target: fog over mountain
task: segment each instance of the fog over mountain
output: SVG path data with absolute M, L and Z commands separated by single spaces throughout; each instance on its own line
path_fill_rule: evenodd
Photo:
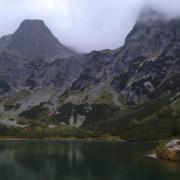
M 180 15 L 180 0 L 108 0 L 40 0 L 5 0 L 0 0 L 0 28 L 0 36 L 13 33 L 19 24 L 25 19 L 43 19 L 59 40 L 66 45 L 75 49 L 81 52 L 88 52 L 92 50 L 99 50 L 108 48 L 113 49 L 117 48 L 124 43 L 124 40 L 126 36 L 132 28 L 142 7 L 146 6 L 150 6 L 157 10 L 164 12 L 170 17 Z

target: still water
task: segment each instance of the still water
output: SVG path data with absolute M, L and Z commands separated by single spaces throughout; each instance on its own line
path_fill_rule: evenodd
M 180 163 L 152 159 L 146 156 L 146 152 L 153 148 L 156 144 L 146 143 L 129 143 L 95 142 L 59 142 L 37 141 L 26 141 L 22 142 L 0 142 L 0 180 L 180 180 Z

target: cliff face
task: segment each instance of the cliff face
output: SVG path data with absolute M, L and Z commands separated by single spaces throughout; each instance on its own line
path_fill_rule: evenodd
M 134 27 L 127 37 L 124 46 L 115 50 L 94 51 L 88 54 L 82 55 L 78 55 L 69 50 L 56 39 L 42 21 L 36 20 L 28 20 L 24 21 L 13 35 L 0 39 L 0 82 L 1 108 L 1 113 L 3 117 L 11 115 L 17 117 L 24 112 L 31 110 L 34 107 L 45 106 L 48 110 L 48 116 L 44 117 L 44 120 L 50 119 L 54 123 L 65 123 L 70 125 L 81 126 L 85 128 L 93 128 L 102 129 L 106 131 L 116 132 L 127 131 L 133 125 L 139 124 L 141 120 L 151 115 L 164 106 L 161 102 L 165 100 L 168 105 L 179 99 L 180 85 L 180 19 L 167 19 L 164 15 L 149 9 L 145 9 L 141 14 Z M 150 110 L 146 115 L 142 112 L 148 110 L 147 102 L 156 108 Z M 8 111 L 4 110 L 9 106 L 11 107 Z M 132 114 L 125 117 L 130 111 Z M 144 103 L 144 108 L 139 106 Z M 130 109 L 135 106 L 137 109 Z M 14 108 L 18 104 L 18 108 Z M 111 124 L 106 123 L 111 121 Z M 119 129 L 116 127 L 123 127 Z
M 179 44 L 180 36 L 180 19 L 169 20 L 153 14 L 156 18 L 152 18 L 147 12 L 147 18 L 145 13 L 143 15 L 143 19 L 138 20 L 135 26 L 126 39 L 126 43 L 121 49 L 116 58 L 115 70 L 118 76 L 115 77 L 112 85 L 116 91 L 120 91 L 129 103 L 136 103 L 140 100 L 149 96 L 162 86 L 163 83 L 167 80 L 175 73 L 173 67 L 176 67 L 176 73 L 178 73 L 179 69 L 178 63 L 179 59 L 179 55 L 178 51 L 180 43 Z M 117 77 L 121 77 L 125 75 L 122 74 L 125 74 L 127 78 L 124 81 L 123 86 L 121 86 L 120 79 L 122 79 Z

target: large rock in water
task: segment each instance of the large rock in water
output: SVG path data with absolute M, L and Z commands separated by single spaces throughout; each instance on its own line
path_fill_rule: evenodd
M 50 57 L 55 56 L 67 57 L 76 54 L 74 53 L 59 42 L 54 36 L 42 20 L 24 20 L 16 31 L 13 35 L 11 39 L 11 40 L 7 46 L 7 48 L 19 51 L 23 56 L 29 57 L 46 56 Z
M 173 140 L 169 142 L 164 145 L 161 145 L 156 148 L 156 152 L 157 156 L 158 157 L 162 159 L 164 159 L 176 161 L 180 161 L 180 140 L 178 139 L 174 140 Z

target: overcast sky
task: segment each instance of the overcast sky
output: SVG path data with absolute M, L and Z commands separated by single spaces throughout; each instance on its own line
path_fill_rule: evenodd
M 42 19 L 61 42 L 66 45 L 74 48 L 82 52 L 88 52 L 92 50 L 113 49 L 120 47 L 124 42 L 126 36 L 132 28 L 142 7 L 149 5 L 156 9 L 167 13 L 168 15 L 173 16 L 180 14 L 180 0 L 0 0 L 0 36 L 14 32 L 22 20 L 27 19 Z

